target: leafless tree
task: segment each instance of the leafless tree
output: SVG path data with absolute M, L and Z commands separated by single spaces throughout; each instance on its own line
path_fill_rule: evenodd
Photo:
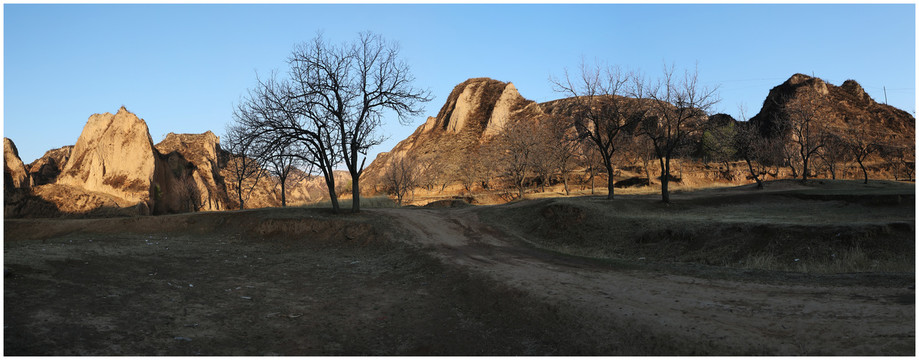
M 781 137 L 770 138 L 762 136 L 757 128 L 751 124 L 745 121 L 738 124 L 733 143 L 738 155 L 746 164 L 750 176 L 757 184 L 757 189 L 763 189 L 765 186 L 765 176 L 769 174 L 770 166 L 780 165 L 783 160 L 783 145 Z M 777 176 L 777 173 L 772 175 Z
M 386 185 L 386 191 L 390 194 L 396 197 L 398 205 L 401 206 L 406 195 L 418 186 L 419 175 L 417 167 L 418 163 L 414 157 L 410 156 L 402 156 L 392 162 L 384 174 L 384 182 Z
M 869 156 L 879 151 L 882 147 L 882 141 L 880 136 L 874 131 L 869 130 L 863 119 L 856 119 L 856 122 L 847 127 L 845 131 L 847 136 L 846 143 L 848 150 L 852 157 L 859 165 L 864 177 L 864 184 L 868 184 L 868 172 L 865 163 Z
M 260 144 L 258 153 L 264 157 L 273 158 L 277 155 L 286 159 L 281 162 L 302 162 L 308 165 L 309 170 L 319 169 L 324 176 L 333 209 L 337 212 L 339 208 L 338 196 L 335 192 L 334 167 L 341 162 L 341 154 L 335 149 L 339 139 L 338 132 L 327 124 L 327 116 L 296 89 L 290 81 L 278 80 L 274 74 L 264 79 L 257 77 L 257 85 L 248 91 L 247 96 L 234 108 L 234 126 L 240 128 L 240 136 L 244 136 L 251 144 Z M 280 170 L 291 168 L 281 165 Z
M 641 93 L 641 87 L 634 87 L 630 85 L 641 85 L 641 81 L 634 81 L 633 74 L 625 73 L 617 67 L 595 65 L 590 67 L 582 61 L 579 74 L 573 76 L 566 70 L 563 79 L 550 79 L 556 91 L 571 96 L 577 107 L 572 115 L 576 126 L 597 149 L 608 174 L 608 199 L 614 199 L 614 179 L 616 164 L 613 163 L 613 154 L 617 151 L 616 138 L 634 128 L 640 118 L 636 116 L 640 111 L 641 102 L 627 97 Z
M 591 188 L 591 194 L 595 194 L 595 180 L 599 173 L 600 169 L 604 167 L 598 148 L 592 143 L 586 143 L 591 140 L 581 139 L 583 146 L 581 147 L 583 151 L 577 159 L 578 161 L 578 165 L 583 167 L 585 170 L 589 179 Z
M 312 172 L 312 164 L 304 162 L 299 154 L 307 152 L 298 146 L 296 142 L 291 139 L 285 139 L 263 138 L 259 145 L 259 156 L 262 160 L 261 162 L 265 164 L 269 173 L 277 178 L 280 187 L 281 207 L 287 207 L 287 185 L 296 183 L 303 179 L 306 175 Z M 307 165 L 307 172 L 296 171 L 304 165 Z
M 245 209 L 245 202 L 249 197 L 266 171 L 261 167 L 254 152 L 254 137 L 251 136 L 246 128 L 236 125 L 231 125 L 227 127 L 224 139 L 227 146 L 226 150 L 230 153 L 230 159 L 228 164 L 231 171 L 231 181 L 233 191 L 236 193 L 240 209 Z
M 429 92 L 414 88 L 411 83 L 415 80 L 409 67 L 399 56 L 399 48 L 397 44 L 385 41 L 381 36 L 366 32 L 360 34 L 354 43 L 337 45 L 328 44 L 320 34 L 310 42 L 299 45 L 293 52 L 288 61 L 291 67 L 291 77 L 296 96 L 306 102 L 311 114 L 339 135 L 337 147 L 352 178 L 353 212 L 360 212 L 360 176 L 364 168 L 368 149 L 383 142 L 383 137 L 378 133 L 385 110 L 396 114 L 401 124 L 407 124 L 411 117 L 421 113 L 419 104 L 431 100 Z
M 662 77 L 648 87 L 647 97 L 652 101 L 641 125 L 641 133 L 650 139 L 656 156 L 659 160 L 661 168 L 661 188 L 662 202 L 670 203 L 669 182 L 671 178 L 671 159 L 679 154 L 679 150 L 688 145 L 690 140 L 698 134 L 707 118 L 706 114 L 711 107 L 719 101 L 716 93 L 717 87 L 713 88 L 705 87 L 700 83 L 697 69 L 693 71 L 685 70 L 682 77 L 675 75 L 674 66 L 664 68 Z
M 913 179 L 913 174 L 915 170 L 915 151 L 913 147 L 909 146 L 887 146 L 885 149 L 886 156 L 894 158 L 895 180 L 904 180 L 909 181 Z M 901 168 L 903 171 L 902 175 L 900 172 Z
M 836 179 L 838 170 L 840 164 L 844 164 L 852 158 L 851 148 L 846 140 L 840 134 L 832 133 L 833 132 L 827 134 L 824 146 L 817 152 L 817 155 L 830 175 L 831 179 Z
M 785 122 L 789 131 L 787 135 L 791 150 L 791 165 L 800 164 L 800 173 L 803 183 L 808 180 L 811 162 L 821 149 L 826 146 L 829 136 L 828 120 L 821 118 L 821 112 L 823 100 L 812 94 L 803 94 L 784 102 L 785 118 L 779 120 Z
M 575 159 L 579 150 L 579 137 L 576 130 L 571 125 L 570 121 L 563 116 L 553 115 L 543 119 L 538 134 L 541 138 L 541 145 L 544 156 L 542 157 L 547 164 L 547 171 L 543 171 L 543 184 L 547 184 L 551 176 L 557 173 L 563 184 L 566 195 L 570 195 L 569 182 L 569 176 L 575 165 Z
M 532 172 L 535 154 L 538 149 L 538 138 L 532 135 L 536 132 L 537 127 L 533 119 L 520 119 L 505 124 L 496 139 L 504 150 L 500 157 L 500 163 L 503 170 L 503 176 L 512 183 L 517 192 L 516 198 L 522 198 Z

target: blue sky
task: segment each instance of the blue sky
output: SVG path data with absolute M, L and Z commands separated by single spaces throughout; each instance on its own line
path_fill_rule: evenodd
M 384 119 L 387 142 L 371 150 L 369 161 L 409 135 L 426 117 L 435 115 L 454 86 L 470 77 L 486 77 L 513 82 L 524 97 L 541 102 L 563 97 L 553 91 L 548 78 L 577 67 L 582 58 L 617 64 L 655 77 L 666 63 L 682 67 L 698 66 L 702 81 L 720 87 L 721 101 L 714 110 L 738 116 L 741 103 L 749 117 L 758 112 L 769 90 L 796 73 L 813 74 L 839 86 L 846 79 L 856 79 L 874 99 L 883 102 L 885 85 L 889 104 L 915 114 L 915 4 L 877 5 L 700 5 L 688 4 L 628 5 L 624 4 L 400 5 L 53 5 L 5 4 L 3 15 L 3 133 L 16 143 L 23 161 L 29 163 L 50 149 L 75 143 L 90 114 L 116 111 L 122 105 L 146 120 L 154 143 L 170 132 L 199 133 L 210 130 L 221 136 L 235 105 L 259 75 L 286 70 L 285 60 L 295 44 L 312 39 L 320 29 L 331 42 L 352 41 L 360 31 L 370 30 L 400 43 L 403 57 L 412 67 L 417 87 L 430 89 L 434 98 L 411 126 L 400 126 L 396 118 Z

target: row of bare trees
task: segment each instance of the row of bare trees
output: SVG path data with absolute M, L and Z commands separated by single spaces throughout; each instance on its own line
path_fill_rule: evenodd
M 617 166 L 615 156 L 625 142 L 622 138 L 640 136 L 647 139 L 653 155 L 660 163 L 661 196 L 664 202 L 670 202 L 669 182 L 672 178 L 671 161 L 703 130 L 708 112 L 719 100 L 717 96 L 717 87 L 707 87 L 700 82 L 697 70 L 684 70 L 681 75 L 677 73 L 674 66 L 665 67 L 660 78 L 649 81 L 640 72 L 626 72 L 617 67 L 597 64 L 590 66 L 582 61 L 579 74 L 569 74 L 566 69 L 563 79 L 551 79 L 557 91 L 569 95 L 578 107 L 571 118 L 579 132 L 593 144 L 606 169 L 608 177 L 608 199 L 614 199 L 614 178 Z
M 884 144 L 885 135 L 876 133 L 863 118 L 848 119 L 847 126 L 835 128 L 827 117 L 834 113 L 824 98 L 808 93 L 781 99 L 770 128 L 764 131 L 743 119 L 739 122 L 724 114 L 719 120 L 707 114 L 718 101 L 716 89 L 700 83 L 697 70 L 675 71 L 674 66 L 666 67 L 659 78 L 649 82 L 638 72 L 624 72 L 616 67 L 582 64 L 577 74 L 566 73 L 562 79 L 551 79 L 557 91 L 568 94 L 573 105 L 566 114 L 552 114 L 547 119 L 524 118 L 509 122 L 496 138 L 479 149 L 479 154 L 466 153 L 463 162 L 448 161 L 441 168 L 444 179 L 460 179 L 467 191 L 480 180 L 483 189 L 488 187 L 488 180 L 498 176 L 520 198 L 528 187 L 548 184 L 553 178 L 565 184 L 574 167 L 585 168 L 592 182 L 599 164 L 607 174 L 608 199 L 614 198 L 615 179 L 622 166 L 642 162 L 649 182 L 651 162 L 657 159 L 662 201 L 670 202 L 669 182 L 675 178 L 671 160 L 687 156 L 701 147 L 707 158 L 724 163 L 726 176 L 733 176 L 732 163 L 742 160 L 749 175 L 761 189 L 767 177 L 779 178 L 781 169 L 790 169 L 793 177 L 806 181 L 811 178 L 818 161 L 834 179 L 841 163 L 857 162 L 867 184 L 868 178 L 867 158 L 882 151 L 895 158 L 898 149 Z M 911 169 L 910 149 L 900 149 L 903 165 L 896 168 Z M 456 167 L 455 172 L 447 169 L 448 165 Z
M 257 78 L 257 83 L 237 106 L 233 114 L 233 122 L 228 126 L 226 140 L 237 164 L 233 167 L 239 178 L 238 196 L 242 208 L 245 179 L 257 179 L 264 166 L 272 169 L 282 185 L 295 168 L 302 167 L 307 174 L 317 170 L 324 176 L 333 210 L 338 211 L 339 205 L 333 171 L 343 163 L 351 175 L 352 212 L 360 212 L 360 177 L 364 168 L 368 149 L 382 142 L 384 137 L 379 133 L 385 111 L 393 113 L 402 124 L 421 112 L 420 104 L 430 100 L 429 92 L 415 88 L 409 66 L 399 58 L 399 46 L 371 33 L 360 33 L 356 41 L 337 45 L 328 43 L 321 33 L 311 41 L 296 46 L 287 60 L 289 67 L 285 77 L 273 72 L 268 78 Z

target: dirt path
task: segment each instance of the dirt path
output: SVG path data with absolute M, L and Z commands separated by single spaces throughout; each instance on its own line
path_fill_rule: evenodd
M 644 270 L 620 270 L 597 262 L 540 251 L 525 245 L 517 235 L 504 233 L 480 222 L 474 208 L 445 210 L 421 209 L 389 209 L 371 210 L 391 217 L 410 234 L 406 240 L 426 248 L 446 262 L 487 274 L 501 282 L 580 313 L 585 327 L 609 333 L 610 343 L 651 336 L 679 339 L 696 351 L 724 354 L 825 355 L 915 355 L 915 293 L 913 287 L 825 286 L 819 284 L 797 285 L 775 285 L 752 281 L 715 280 Z

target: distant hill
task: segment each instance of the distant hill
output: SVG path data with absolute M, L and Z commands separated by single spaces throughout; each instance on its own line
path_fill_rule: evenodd
M 820 121 L 829 122 L 831 128 L 840 130 L 853 126 L 867 127 L 870 131 L 880 134 L 893 144 L 912 147 L 915 142 L 915 118 L 907 112 L 889 105 L 879 103 L 872 99 L 855 80 L 847 80 L 839 86 L 828 83 L 821 79 L 798 73 L 792 76 L 785 82 L 771 89 L 763 103 L 761 110 L 749 120 L 751 124 L 757 127 L 763 135 L 773 136 L 778 121 L 789 118 L 787 104 L 808 96 L 810 102 L 820 106 L 819 113 Z
M 464 159 L 484 156 L 483 151 L 495 153 L 504 150 L 487 147 L 490 141 L 508 121 L 524 120 L 539 123 L 549 116 L 572 117 L 576 103 L 569 97 L 537 104 L 520 96 L 513 84 L 486 78 L 472 78 L 455 87 L 435 118 L 431 116 L 407 138 L 400 142 L 391 151 L 380 153 L 362 175 L 362 189 L 367 189 L 368 193 L 383 191 L 383 174 L 398 159 L 410 157 L 427 161 L 427 166 L 421 166 L 425 176 L 439 178 L 440 183 L 456 182 L 462 172 L 471 170 L 462 168 Z M 762 134 L 771 136 L 777 120 L 788 117 L 786 105 L 805 96 L 810 96 L 820 102 L 820 121 L 829 122 L 832 129 L 843 129 L 853 126 L 868 126 L 870 130 L 883 135 L 887 144 L 912 148 L 915 140 L 915 118 L 907 112 L 872 100 L 856 81 L 848 80 L 838 87 L 820 79 L 796 73 L 786 81 L 771 90 L 758 114 L 742 125 L 756 126 Z M 720 126 L 737 121 L 725 114 L 712 114 L 709 120 Z M 575 126 L 576 130 L 582 133 L 583 127 Z M 576 118 L 571 120 L 572 124 L 579 124 Z M 621 164 L 626 168 L 637 164 Z M 718 175 L 703 175 L 710 178 Z
M 381 185 L 384 173 L 394 162 L 407 156 L 412 156 L 420 160 L 429 162 L 431 166 L 424 169 L 425 175 L 434 176 L 450 176 L 454 169 L 448 167 L 458 164 L 463 157 L 476 156 L 484 144 L 497 135 L 504 125 L 519 118 L 531 118 L 542 113 L 537 104 L 522 97 L 513 84 L 487 78 L 473 78 L 460 83 L 453 89 L 436 117 L 430 117 L 407 138 L 398 143 L 392 150 L 378 154 L 377 158 L 366 168 L 361 177 L 362 187 L 370 192 Z

